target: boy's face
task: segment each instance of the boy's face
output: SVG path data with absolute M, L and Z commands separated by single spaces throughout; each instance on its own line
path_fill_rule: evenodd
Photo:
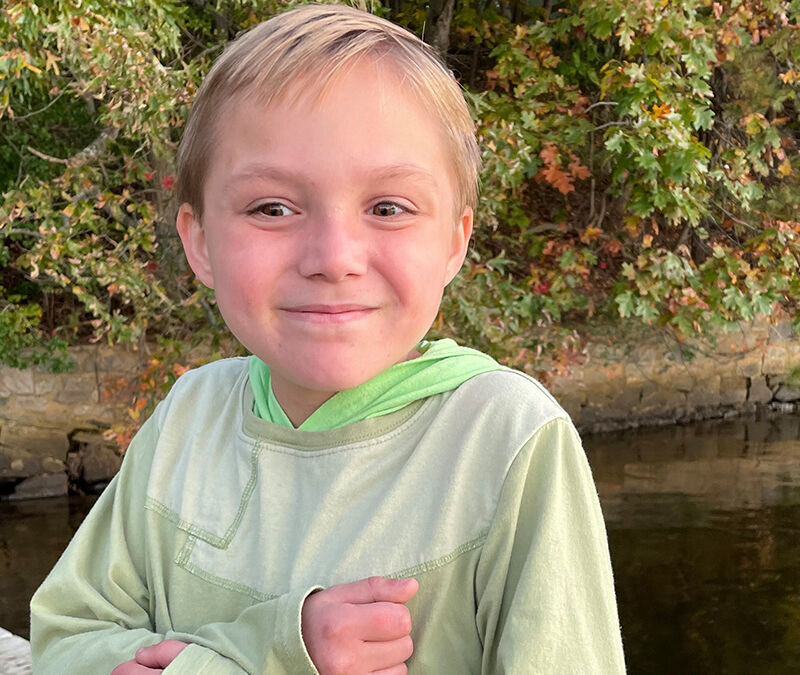
M 454 182 L 438 122 L 405 90 L 392 67 L 364 60 L 336 79 L 321 101 L 314 104 L 312 92 L 291 103 L 286 96 L 267 107 L 249 100 L 232 104 L 218 130 L 216 148 L 205 186 L 202 225 L 185 203 L 178 214 L 178 228 L 190 263 L 201 282 L 215 289 L 219 308 L 229 328 L 246 347 L 270 366 L 275 395 L 296 424 L 337 391 L 354 387 L 408 357 L 435 319 L 443 291 L 463 262 L 472 226 L 472 209 L 453 214 Z

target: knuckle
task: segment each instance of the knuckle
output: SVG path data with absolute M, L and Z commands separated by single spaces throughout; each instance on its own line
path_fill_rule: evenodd
M 403 642 L 402 647 L 402 653 L 406 655 L 403 657 L 403 661 L 404 661 L 411 657 L 414 651 L 413 639 L 409 636 L 405 636 L 407 637 L 402 638 Z
M 407 606 L 401 605 L 398 612 L 397 621 L 399 630 L 406 634 L 410 633 L 412 626 L 411 614 Z
M 319 619 L 319 627 L 321 636 L 326 640 L 334 643 L 343 641 L 346 638 L 354 619 L 352 608 L 346 605 L 337 605 L 326 608 L 328 610 L 321 613 Z
M 329 614 L 321 617 L 319 628 L 322 638 L 327 641 L 336 641 L 340 636 L 342 631 L 341 622 L 333 615 Z

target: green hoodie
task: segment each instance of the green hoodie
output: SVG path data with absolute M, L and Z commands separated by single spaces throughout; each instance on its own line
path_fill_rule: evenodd
M 307 431 L 323 431 L 343 426 L 398 410 L 418 400 L 454 389 L 475 375 L 503 368 L 493 358 L 479 351 L 460 346 L 450 338 L 432 342 L 423 342 L 415 348 L 421 354 L 416 358 L 395 364 L 366 382 L 354 388 L 339 392 L 325 402 L 296 428 Z M 249 361 L 249 376 L 255 399 L 254 412 L 261 418 L 283 426 L 295 428 L 276 399 L 271 384 L 269 367 L 254 355 Z

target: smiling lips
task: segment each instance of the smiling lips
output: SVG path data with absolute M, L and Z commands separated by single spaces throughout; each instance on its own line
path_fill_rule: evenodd
M 340 324 L 364 318 L 376 310 L 376 307 L 358 304 L 327 305 L 323 304 L 310 304 L 281 308 L 289 317 L 301 321 L 316 323 L 327 323 Z

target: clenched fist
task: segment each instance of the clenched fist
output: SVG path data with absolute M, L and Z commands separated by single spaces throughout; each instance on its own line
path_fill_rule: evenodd
M 302 630 L 305 644 L 311 658 L 321 675 L 364 675 L 368 673 L 379 675 L 404 675 L 407 671 L 405 662 L 413 652 L 410 611 L 403 605 L 417 593 L 418 585 L 415 579 L 398 580 L 381 577 L 371 577 L 359 581 L 333 586 L 313 594 L 306 599 L 302 611 Z

